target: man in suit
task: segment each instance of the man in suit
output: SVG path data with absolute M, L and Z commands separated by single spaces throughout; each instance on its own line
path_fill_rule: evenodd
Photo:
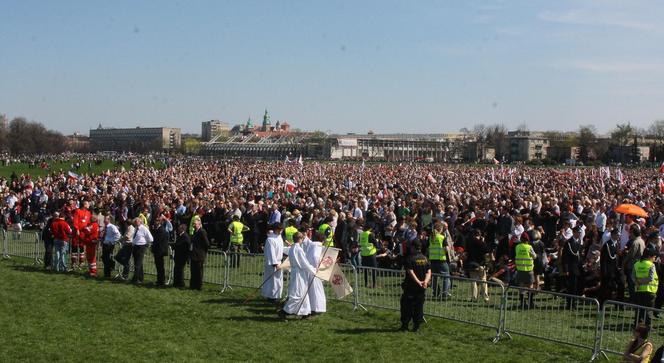
M 202 224 L 200 220 L 196 220 L 194 223 L 194 232 L 191 241 L 191 268 L 190 289 L 201 290 L 203 281 L 203 270 L 209 246 L 209 242 L 206 231 L 202 228 Z
M 561 262 L 562 260 L 561 270 L 566 282 L 566 293 L 570 295 L 577 295 L 578 283 L 578 278 L 580 274 L 580 269 L 579 265 L 581 260 L 580 255 L 581 245 L 581 230 L 580 226 L 576 226 L 573 230 L 572 238 L 566 240 L 561 249 L 562 255 Z M 566 302 L 566 309 L 576 308 L 576 300 L 567 297 Z
M 168 248 L 169 234 L 172 229 L 171 223 L 162 215 L 156 219 L 153 228 L 153 234 L 154 240 L 151 247 L 151 250 L 153 254 L 157 275 L 156 286 L 164 286 L 165 282 L 165 278 L 164 257 L 168 255 Z
M 188 261 L 190 256 L 191 242 L 190 238 L 187 232 L 187 224 L 180 224 L 178 228 L 178 232 L 174 246 L 174 255 L 173 286 L 179 288 L 185 288 L 184 277 L 184 268 Z

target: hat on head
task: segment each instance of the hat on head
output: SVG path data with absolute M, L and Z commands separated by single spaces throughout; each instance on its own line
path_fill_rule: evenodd
M 524 241 L 530 242 L 530 237 L 527 232 L 523 232 L 520 237 L 521 240 Z

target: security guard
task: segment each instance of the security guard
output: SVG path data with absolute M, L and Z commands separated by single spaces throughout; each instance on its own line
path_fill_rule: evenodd
M 228 227 L 228 231 L 230 235 L 230 242 L 229 246 L 231 253 L 231 267 L 239 267 L 240 263 L 240 254 L 244 239 L 243 237 L 243 233 L 250 230 L 250 229 L 241 222 L 239 216 L 233 214 L 232 221 Z
M 319 226 L 318 231 L 323 237 L 324 238 L 323 245 L 325 247 L 334 247 L 334 231 L 330 225 L 332 221 L 332 217 L 327 217 L 321 225 Z
M 633 272 L 633 278 L 635 282 L 635 290 L 636 304 L 649 308 L 653 307 L 658 288 L 658 276 L 654 262 L 657 253 L 655 247 L 649 244 L 644 251 L 640 260 L 634 264 Z M 642 322 L 649 326 L 651 321 L 650 310 L 643 310 L 639 309 L 636 313 L 635 323 L 638 325 Z
M 376 256 L 377 250 L 375 237 L 372 232 L 370 225 L 365 225 L 359 235 L 359 242 L 361 258 L 361 264 L 364 270 L 364 277 L 365 287 L 368 287 L 368 279 L 367 272 L 368 268 L 371 268 L 372 274 L 372 287 L 376 288 L 376 275 L 377 261 Z
M 402 286 L 403 293 L 400 300 L 401 324 L 400 331 L 407 331 L 410 320 L 413 320 L 413 332 L 417 331 L 424 320 L 423 315 L 423 309 L 425 298 L 425 293 L 431 279 L 431 266 L 428 260 L 421 252 L 421 242 L 415 239 L 411 245 L 411 254 L 406 260 L 404 265 L 406 273 Z
M 445 276 L 443 283 L 443 289 L 441 294 L 443 298 L 449 297 L 450 280 L 449 278 L 449 268 L 447 255 L 447 242 L 443 232 L 443 225 L 439 223 L 436 223 L 433 228 L 433 232 L 429 240 L 429 247 L 428 249 L 429 259 L 433 276 L 433 293 L 434 297 L 438 297 L 439 293 L 438 274 Z
M 529 243 L 530 239 L 528 234 L 525 231 L 520 237 L 520 243 L 517 244 L 515 248 L 515 263 L 517 271 L 517 282 L 520 287 L 532 289 L 534 282 L 534 260 L 537 256 L 533 248 Z M 520 291 L 519 297 L 520 299 L 520 307 L 525 309 L 534 308 L 533 294 L 528 292 L 528 305 L 525 304 L 523 292 Z
M 284 241 L 285 245 L 289 246 L 293 244 L 293 237 L 297 232 L 298 234 L 298 230 L 295 226 L 295 219 L 289 219 L 288 222 L 288 227 L 285 228 L 284 233 Z

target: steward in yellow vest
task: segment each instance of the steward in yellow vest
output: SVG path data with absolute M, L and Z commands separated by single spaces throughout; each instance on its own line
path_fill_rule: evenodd
M 632 275 L 635 282 L 635 304 L 650 308 L 654 307 L 655 299 L 657 294 L 659 281 L 654 261 L 657 255 L 657 250 L 654 245 L 649 244 L 644 250 L 641 259 L 634 264 Z M 642 309 L 638 309 L 636 313 L 635 324 L 644 323 L 649 326 L 651 319 L 651 314 L 650 310 Z

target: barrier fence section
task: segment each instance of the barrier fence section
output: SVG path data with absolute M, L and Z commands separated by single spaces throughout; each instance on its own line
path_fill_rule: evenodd
M 0 229 L 0 236 L 2 239 L 2 258 L 9 258 L 8 251 L 7 241 L 6 236 L 6 232 L 4 229 Z
M 495 331 L 494 341 L 496 342 L 500 339 L 502 318 L 502 305 L 505 288 L 499 283 L 488 281 L 480 281 L 466 278 L 433 274 L 431 288 L 427 289 L 427 301 L 424 307 L 425 315 L 481 326 Z M 445 282 L 451 287 L 447 294 L 443 291 Z
M 262 254 L 244 253 L 231 252 L 227 253 L 226 282 L 222 291 L 235 287 L 256 288 L 262 284 L 263 282 L 264 258 Z
M 565 344 L 591 350 L 594 356 L 597 350 L 599 339 L 599 328 L 600 312 L 599 303 L 596 299 L 545 291 L 514 287 L 509 287 L 505 292 L 503 306 L 504 315 L 502 333 L 507 335 L 516 334 L 533 337 L 553 342 Z
M 598 353 L 607 356 L 607 353 L 618 354 L 622 355 L 627 345 L 633 337 L 634 328 L 639 324 L 648 323 L 651 328 L 649 338 L 651 342 L 661 342 L 664 337 L 664 323 L 661 319 L 653 318 L 654 313 L 658 315 L 664 313 L 662 310 L 609 300 L 604 303 L 602 310 L 602 315 L 600 325 L 600 340 Z M 657 349 L 658 345 L 654 343 L 653 352 Z
M 40 236 L 39 232 L 31 231 L 4 231 L 4 241 L 5 251 L 4 255 L 7 257 L 18 257 L 32 259 L 34 264 L 38 263 L 40 260 L 39 256 L 41 251 L 40 246 Z

